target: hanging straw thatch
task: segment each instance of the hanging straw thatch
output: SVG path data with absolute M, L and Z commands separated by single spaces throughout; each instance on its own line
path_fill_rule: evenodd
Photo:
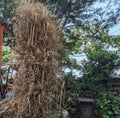
M 59 89 L 56 78 L 57 64 L 56 58 L 59 45 L 59 39 L 60 39 L 56 30 L 56 26 L 52 19 L 50 18 L 49 13 L 46 7 L 39 3 L 24 3 L 17 8 L 16 25 L 16 37 L 18 45 L 18 49 L 19 55 L 20 65 L 17 76 L 15 80 L 15 87 L 14 85 L 15 96 L 6 110 L 4 116 L 4 118 L 58 118 L 58 115 L 60 111 L 59 100 L 60 96 L 59 95 Z

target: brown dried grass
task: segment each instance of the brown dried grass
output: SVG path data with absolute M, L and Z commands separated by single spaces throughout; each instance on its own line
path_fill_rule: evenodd
M 4 118 L 58 118 L 58 114 L 60 113 L 60 106 L 59 102 L 60 98 L 60 88 L 57 82 L 56 76 L 57 68 L 57 61 L 56 61 L 58 49 L 59 49 L 59 44 L 60 40 L 59 35 L 56 30 L 56 25 L 54 21 L 50 18 L 49 13 L 46 7 L 39 3 L 29 3 L 25 2 L 27 3 L 22 4 L 17 8 L 16 23 L 16 36 L 18 47 L 19 56 L 20 64 L 17 76 L 16 77 L 14 86 L 15 96 L 10 105 L 7 109 L 4 115 Z

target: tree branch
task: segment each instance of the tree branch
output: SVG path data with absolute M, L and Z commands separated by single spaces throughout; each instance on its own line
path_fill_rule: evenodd
M 63 30 L 65 26 L 66 25 L 70 15 L 71 11 L 71 0 L 70 0 L 68 4 L 68 14 L 66 14 L 66 17 L 61 28 Z M 66 11 L 67 13 L 67 10 Z

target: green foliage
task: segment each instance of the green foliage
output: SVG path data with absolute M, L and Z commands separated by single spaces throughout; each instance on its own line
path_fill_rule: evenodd
M 63 105 L 65 108 L 66 109 L 67 109 L 71 117 L 72 114 L 76 115 L 75 114 L 75 112 L 77 116 L 77 108 L 75 108 L 79 105 L 78 104 L 76 101 L 77 97 L 78 97 L 79 97 L 80 83 L 80 81 L 74 78 L 76 77 L 71 73 L 73 72 L 71 72 L 67 73 L 64 77 L 65 77 L 64 82 L 65 80 L 65 87 L 64 94 Z M 78 96 L 77 95 L 78 93 Z
M 98 111 L 96 111 L 96 113 L 97 117 L 104 118 L 119 117 L 120 115 L 120 109 L 119 105 L 120 101 L 120 97 L 118 97 L 109 92 L 105 92 L 100 83 L 100 80 L 104 78 L 108 78 L 111 77 L 113 72 L 120 67 L 120 60 L 119 53 L 118 49 L 115 53 L 115 51 L 110 51 L 106 50 L 105 46 L 107 45 L 111 45 L 111 43 L 108 41 L 111 39 L 110 35 L 109 37 L 106 33 L 100 33 L 99 38 L 100 36 L 102 40 L 98 41 L 100 40 L 97 39 L 93 41 L 89 39 L 89 46 L 87 43 L 84 49 L 86 51 L 84 51 L 87 56 L 88 60 L 85 64 L 84 62 L 83 75 L 83 80 L 81 87 L 80 91 L 81 90 L 83 91 L 83 95 L 87 97 L 91 97 L 95 99 L 97 107 L 99 107 Z M 118 46 L 114 40 L 115 40 L 112 36 L 112 40 L 113 44 L 116 44 L 116 48 Z M 115 103 L 119 102 L 118 103 L 118 104 Z M 117 110 L 117 114 L 116 112 Z M 94 40 L 94 37 L 93 38 Z
M 1 9 L 0 14 L 2 14 L 2 17 L 0 17 L 0 20 L 3 20 L 7 22 L 11 22 L 11 20 L 13 16 L 15 13 L 16 7 L 20 2 L 22 0 L 4 0 L 0 1 L 0 7 Z
M 91 77 L 92 75 L 92 78 L 95 74 L 95 76 L 100 75 L 103 77 L 105 76 L 107 77 L 111 74 L 112 74 L 114 70 L 119 68 L 120 64 L 119 56 L 116 52 L 112 52 L 101 49 L 100 48 L 96 46 L 96 47 L 91 48 L 86 51 L 86 55 L 87 55 L 89 61 L 87 62 L 86 63 L 84 67 L 84 76 Z
M 102 118 L 113 118 L 111 117 L 115 118 L 119 118 L 120 116 L 120 97 L 113 95 L 112 93 L 100 92 L 99 94 L 99 98 L 96 99 L 96 104 L 98 105 L 98 109 L 99 109 L 97 114 L 100 116 L 102 116 Z
M 2 52 L 2 59 L 3 63 L 5 63 L 9 61 L 14 55 L 11 50 L 7 49 L 3 49 Z
M 77 94 L 77 97 L 83 97 L 92 98 L 96 100 L 96 106 L 98 109 L 96 110 L 96 114 L 97 118 L 110 118 L 114 117 L 114 116 L 119 118 L 120 114 L 120 107 L 119 105 L 120 101 L 120 97 L 116 96 L 109 92 L 105 91 L 100 83 L 100 79 L 107 78 L 111 77 L 113 72 L 120 67 L 119 47 L 119 36 L 115 37 L 111 36 L 108 35 L 108 31 L 106 29 L 100 30 L 96 35 L 90 31 L 94 30 L 93 31 L 93 32 L 97 30 L 97 27 L 93 25 L 93 26 L 88 25 L 90 29 L 84 29 L 80 27 L 75 28 L 75 27 L 72 29 L 70 34 L 66 38 L 66 42 L 68 46 L 69 49 L 71 45 L 71 52 L 78 53 L 85 53 L 85 56 L 86 54 L 88 60 L 87 61 L 83 61 L 82 65 L 83 67 L 83 77 L 79 80 L 74 80 L 74 78 L 72 74 L 71 73 L 69 77 L 65 75 L 65 78 L 68 78 L 66 86 L 66 91 L 67 95 L 66 99 L 66 103 L 68 106 L 68 108 L 72 107 L 72 112 L 75 113 L 76 111 L 77 105 L 75 99 Z M 112 46 L 117 48 L 117 50 L 115 51 L 109 51 L 106 49 L 110 46 Z M 68 102 L 69 100 L 70 98 L 70 103 Z M 115 103 L 119 102 L 118 103 L 118 104 Z M 71 106 L 69 105 L 72 104 Z

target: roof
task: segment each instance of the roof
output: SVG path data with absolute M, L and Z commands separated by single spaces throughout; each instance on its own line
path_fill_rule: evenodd
M 6 26 L 6 22 L 2 21 L 0 21 L 0 24 Z
M 0 23 L 3 27 L 4 25 L 5 32 L 10 32 L 10 30 L 7 26 L 7 23 L 3 21 L 0 21 Z

